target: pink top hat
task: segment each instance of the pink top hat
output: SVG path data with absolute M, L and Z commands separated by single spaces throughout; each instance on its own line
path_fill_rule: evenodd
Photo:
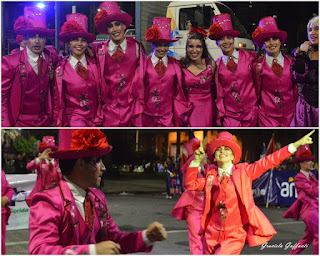
M 132 21 L 132 17 L 128 14 L 121 11 L 119 5 L 115 2 L 110 1 L 106 1 L 101 4 L 99 8 L 100 8 L 100 10 L 96 15 L 94 19 L 95 24 L 96 28 L 99 32 L 103 34 L 107 34 L 107 30 L 106 27 L 110 22 L 115 21 L 120 21 L 125 24 L 127 28 L 128 28 Z
M 210 26 L 209 31 L 209 38 L 213 40 L 218 40 L 222 38 L 224 36 L 228 36 L 237 37 L 240 35 L 240 31 L 234 30 L 233 31 L 232 22 L 229 14 L 218 14 L 220 15 L 215 15 L 213 18 L 213 24 Z
M 217 149 L 222 146 L 225 146 L 230 147 L 234 154 L 234 159 L 233 164 L 237 164 L 240 160 L 242 153 L 240 146 L 233 140 L 233 137 L 231 133 L 227 132 L 220 132 L 215 139 L 208 143 L 206 149 L 207 156 L 211 163 L 214 163 L 214 154 L 216 150 Z
M 55 140 L 54 136 L 45 136 L 42 138 L 42 142 L 39 145 L 39 149 L 38 147 L 39 153 L 41 153 L 45 150 L 49 148 L 53 149 L 52 150 L 52 151 L 56 151 L 58 148 L 55 144 Z
M 149 42 L 158 43 L 156 42 L 161 43 L 161 42 L 166 43 L 175 42 L 179 40 L 175 38 L 171 38 L 171 18 L 161 17 L 155 17 L 153 20 L 153 26 L 148 29 L 145 34 L 145 40 Z
M 36 7 L 25 7 L 24 10 L 24 21 L 23 19 L 19 17 L 16 22 L 18 22 L 18 24 L 14 26 L 15 31 L 17 34 L 21 34 L 23 35 L 31 33 L 41 34 L 48 35 L 54 35 L 55 31 L 54 29 L 48 29 L 46 23 L 46 15 L 45 10 L 40 9 Z
M 283 44 L 287 38 L 287 33 L 278 29 L 277 24 L 275 18 L 269 16 L 264 18 L 259 21 L 259 25 L 256 29 L 252 34 L 253 41 L 261 48 L 262 47 L 265 40 L 269 38 L 275 37 L 280 38 L 281 43 Z
M 90 33 L 88 33 L 88 19 L 86 15 L 79 13 L 74 13 L 72 14 L 68 14 L 66 17 L 67 21 L 65 22 L 61 28 L 61 32 L 58 37 L 58 39 L 65 43 L 72 39 L 76 39 L 80 37 L 85 39 L 90 43 L 94 41 L 95 39 L 95 35 Z
M 312 161 L 316 158 L 315 157 L 312 153 L 310 149 L 309 145 L 303 145 L 298 148 L 295 154 L 295 159 L 293 161 L 294 163 L 298 163 L 306 161 Z
M 49 153 L 50 157 L 58 159 L 75 159 L 91 157 L 101 157 L 107 154 L 112 150 L 112 146 L 108 144 L 105 134 L 98 129 L 79 129 L 75 130 L 65 129 L 59 129 L 59 150 L 54 152 Z

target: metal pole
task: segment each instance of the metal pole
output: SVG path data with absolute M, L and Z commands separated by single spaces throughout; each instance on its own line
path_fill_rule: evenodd
M 55 4 L 55 47 L 59 53 L 60 50 L 60 46 L 58 38 L 59 33 L 60 29 L 60 2 L 56 1 Z
M 136 136 L 135 151 L 137 152 L 139 148 L 139 130 L 136 130 Z
M 135 4 L 135 39 L 138 39 L 136 40 L 141 41 L 141 2 L 139 1 L 138 0 Z

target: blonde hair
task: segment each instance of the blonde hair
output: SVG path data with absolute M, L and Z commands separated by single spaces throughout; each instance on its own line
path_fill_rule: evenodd
M 309 28 L 315 26 L 319 26 L 319 16 L 314 16 L 316 17 L 311 18 L 308 23 L 307 26 L 307 30 L 309 30 Z

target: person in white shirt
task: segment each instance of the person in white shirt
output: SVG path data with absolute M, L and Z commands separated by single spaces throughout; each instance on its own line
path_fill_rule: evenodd
M 257 46 L 262 47 L 265 51 L 267 55 L 260 57 L 255 65 L 255 75 L 256 87 L 259 99 L 258 125 L 261 127 L 289 127 L 295 113 L 295 107 L 298 95 L 297 85 L 293 81 L 290 69 L 294 59 L 289 56 L 282 54 L 280 49 L 287 37 L 287 33 L 278 29 L 275 19 L 272 17 L 266 17 L 260 20 L 259 25 L 252 35 L 252 37 Z

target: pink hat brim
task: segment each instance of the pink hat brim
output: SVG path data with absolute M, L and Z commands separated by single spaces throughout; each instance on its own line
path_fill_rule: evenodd
M 306 161 L 313 161 L 315 158 L 315 156 L 311 155 L 312 156 L 308 156 L 297 158 L 296 157 L 293 161 L 293 163 L 300 163 Z
M 101 157 L 107 154 L 112 150 L 112 146 L 109 146 L 102 150 L 93 149 L 81 150 L 60 150 L 53 152 L 49 153 L 49 156 L 56 159 L 76 159 L 92 157 Z
M 206 150 L 207 155 L 212 165 L 214 162 L 214 154 L 217 149 L 222 146 L 226 146 L 230 148 L 233 152 L 234 156 L 234 159 L 233 164 L 237 164 L 240 160 L 242 153 L 240 146 L 235 142 L 233 141 L 220 139 L 216 139 L 212 141 L 211 141 Z
M 284 31 L 278 30 L 280 31 L 272 32 L 264 32 L 256 36 L 253 40 L 260 48 L 263 46 L 263 43 L 266 39 L 274 37 L 280 38 L 281 44 L 284 44 L 287 38 L 287 33 Z
M 43 147 L 39 148 L 38 152 L 39 150 L 39 153 L 41 153 L 47 149 L 49 148 L 53 149 L 51 150 L 54 151 L 58 150 L 58 147 L 56 146 L 48 146 L 50 145 Z
M 178 41 L 180 39 L 175 39 L 176 38 L 172 39 L 156 39 L 148 40 L 144 39 L 147 41 L 153 43 L 169 43 Z
M 106 17 L 102 19 L 96 24 L 96 28 L 99 33 L 103 34 L 107 34 L 107 30 L 106 27 L 110 22 L 115 21 L 119 21 L 125 24 L 126 26 L 126 28 L 128 28 L 132 21 L 132 17 L 129 14 L 125 13 L 120 13 L 122 14 L 116 13 L 115 14 L 111 14 Z
M 81 37 L 82 38 L 86 39 L 89 42 L 87 43 L 92 43 L 96 38 L 97 37 L 93 34 L 85 32 L 71 32 L 67 33 L 60 33 L 58 37 L 59 40 L 65 43 L 66 43 L 72 39 L 76 39 Z
M 17 34 L 26 35 L 30 33 L 43 34 L 50 36 L 55 34 L 55 30 L 54 29 L 42 28 L 24 28 L 26 29 L 21 29 L 14 32 Z
M 210 35 L 209 36 L 210 39 L 213 40 L 218 40 L 222 38 L 224 36 L 229 36 L 238 37 L 240 35 L 240 31 L 234 30 L 228 30 L 224 31 Z

